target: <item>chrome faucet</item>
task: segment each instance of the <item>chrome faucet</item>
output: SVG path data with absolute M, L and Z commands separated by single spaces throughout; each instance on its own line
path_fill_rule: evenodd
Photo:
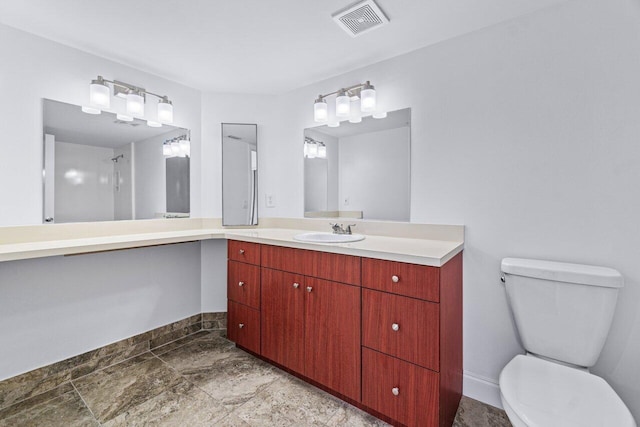
M 351 227 L 355 227 L 356 225 L 357 224 L 352 224 L 348 225 L 346 229 L 344 228 L 343 224 L 334 223 L 330 223 L 331 226 L 334 234 L 346 234 L 351 235 L 352 233 Z

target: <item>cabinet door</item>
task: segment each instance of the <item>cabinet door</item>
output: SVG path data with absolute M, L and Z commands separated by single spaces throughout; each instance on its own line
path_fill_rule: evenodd
M 304 298 L 305 280 L 304 276 L 263 268 L 262 273 L 261 297 L 262 301 L 261 317 L 262 333 L 261 354 L 265 357 L 296 372 L 302 373 L 304 369 Z
M 363 304 L 362 318 L 363 336 L 363 345 L 376 350 L 408 361 L 433 370 L 438 371 L 440 354 L 439 341 L 439 304 L 429 302 L 392 294 L 364 289 L 362 298 Z
M 228 326 L 227 333 L 229 340 L 234 342 L 238 345 L 256 353 L 260 353 L 260 312 L 249 307 L 234 302 L 230 300 L 228 302 Z
M 363 397 L 362 402 L 367 406 L 405 425 L 413 427 L 438 427 L 439 378 L 438 374 L 432 371 L 369 349 L 363 348 Z
M 360 287 L 353 286 L 314 278 L 307 278 L 304 293 L 306 298 L 305 309 L 305 368 L 304 375 L 352 399 L 360 401 L 361 373 L 360 310 Z
M 260 268 L 259 266 L 228 260 L 228 272 L 227 293 L 228 299 L 251 307 L 260 310 Z

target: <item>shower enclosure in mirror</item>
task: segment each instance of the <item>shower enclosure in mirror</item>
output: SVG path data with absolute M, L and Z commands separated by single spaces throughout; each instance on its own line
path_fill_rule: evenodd
M 386 118 L 363 117 L 360 123 L 341 122 L 339 127 L 320 126 L 304 129 L 304 217 L 337 217 L 400 221 L 410 221 L 410 122 L 411 112 L 408 108 L 388 113 Z
M 79 106 L 45 99 L 43 109 L 44 157 L 43 173 L 44 181 L 44 223 L 54 223 L 142 219 L 174 217 L 188 217 L 190 210 L 190 139 L 188 130 L 172 126 L 150 127 L 144 121 L 136 119 L 129 121 L 120 120 L 115 114 L 103 111 L 100 115 L 85 114 Z
M 256 225 L 258 223 L 257 206 L 257 124 L 222 123 L 222 155 L 223 187 L 222 191 L 223 201 L 223 212 L 222 221 L 224 226 Z

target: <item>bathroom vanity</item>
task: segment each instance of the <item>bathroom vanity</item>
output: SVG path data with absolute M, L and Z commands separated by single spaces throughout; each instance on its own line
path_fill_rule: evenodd
M 439 267 L 350 255 L 233 240 L 228 241 L 228 337 L 239 346 L 355 405 L 389 422 L 409 426 L 452 426 L 462 391 L 462 253 L 458 252 Z

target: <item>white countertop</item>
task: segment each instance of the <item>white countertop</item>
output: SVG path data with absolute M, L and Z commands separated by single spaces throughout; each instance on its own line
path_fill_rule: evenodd
M 463 241 L 458 239 L 450 240 L 438 240 L 423 238 L 393 237 L 367 234 L 364 240 L 356 242 L 335 244 L 300 242 L 292 239 L 296 235 L 310 230 L 283 228 L 254 228 L 250 229 L 216 228 L 196 228 L 170 231 L 155 231 L 76 238 L 34 240 L 26 242 L 0 244 L 0 262 L 43 257 L 78 254 L 125 249 L 212 239 L 229 239 L 311 250 L 405 262 L 439 267 L 463 250 Z

